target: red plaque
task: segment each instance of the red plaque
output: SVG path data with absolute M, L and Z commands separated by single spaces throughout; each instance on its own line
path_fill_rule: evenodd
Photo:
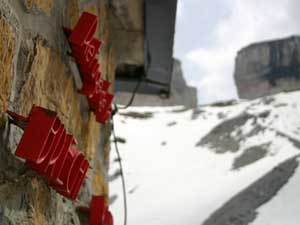
M 33 106 L 29 115 L 28 119 L 15 113 L 8 111 L 9 115 L 14 119 L 18 121 L 22 121 L 26 123 L 24 133 L 19 143 L 15 154 L 19 157 L 25 159 L 28 166 L 46 179 L 47 179 L 49 183 L 57 192 L 70 199 L 75 200 L 77 196 L 86 174 L 89 167 L 89 164 L 82 153 L 72 147 L 76 142 L 72 135 L 67 134 L 64 126 L 59 119 L 56 112 L 45 109 L 41 107 Z
M 87 96 L 90 107 L 94 112 L 96 116 L 96 120 L 101 123 L 107 123 L 110 117 L 111 113 L 111 106 L 113 95 L 109 94 L 108 90 L 110 83 L 106 81 L 101 78 L 100 66 L 96 57 L 102 44 L 100 40 L 95 39 L 94 37 L 97 27 L 98 20 L 97 16 L 84 12 L 81 16 L 77 24 L 75 25 L 74 29 L 64 28 L 66 34 L 72 50 L 72 54 L 74 57 L 79 67 L 80 72 L 82 76 L 83 82 L 83 86 L 79 93 L 83 95 Z

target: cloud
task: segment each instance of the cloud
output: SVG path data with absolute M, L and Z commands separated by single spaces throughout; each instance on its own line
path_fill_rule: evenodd
M 177 19 L 181 20 L 180 19 L 182 18 L 184 9 L 184 5 L 183 0 L 178 0 L 177 5 Z
M 188 76 L 193 78 L 193 83 L 195 83 L 195 76 L 190 73 L 198 73 L 197 83 L 200 103 L 203 103 L 237 97 L 236 90 L 233 78 L 234 66 L 234 61 L 237 51 L 251 43 L 283 37 L 299 33 L 299 21 L 298 5 L 300 5 L 298 0 L 227 0 L 231 10 L 230 14 L 222 18 L 214 27 L 210 35 L 213 40 L 213 45 L 207 47 L 205 46 L 188 52 L 183 58 L 184 69 Z M 197 69 L 192 71 L 188 68 L 194 63 Z

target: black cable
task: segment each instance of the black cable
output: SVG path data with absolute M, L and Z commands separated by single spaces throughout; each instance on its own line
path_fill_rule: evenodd
M 140 78 L 133 92 L 129 101 L 125 106 L 121 106 L 121 107 L 114 103 L 114 108 L 112 112 L 111 120 L 112 128 L 113 140 L 118 159 L 121 175 L 122 184 L 123 194 L 124 214 L 124 225 L 127 225 L 128 209 L 127 204 L 127 200 L 126 185 L 125 178 L 123 170 L 122 162 L 121 157 L 118 146 L 115 130 L 113 116 L 117 113 L 119 109 L 125 109 L 129 108 L 132 104 L 136 95 L 137 92 L 140 86 L 143 81 L 143 78 Z
M 112 129 L 113 139 L 114 139 L 113 141 L 115 145 L 115 149 L 117 154 L 120 170 L 122 183 L 123 192 L 124 214 L 124 225 L 127 225 L 127 213 L 128 215 L 127 201 L 126 186 L 125 177 L 124 175 L 121 157 L 118 146 L 115 130 L 114 125 L 114 121 L 112 116 L 111 120 L 112 124 Z
M 116 109 L 125 109 L 129 108 L 132 104 L 136 95 L 137 92 L 140 86 L 144 79 L 142 78 L 140 78 L 138 82 L 137 83 L 137 84 L 134 90 L 128 103 L 124 106 L 120 106 L 114 105 L 118 108 Z

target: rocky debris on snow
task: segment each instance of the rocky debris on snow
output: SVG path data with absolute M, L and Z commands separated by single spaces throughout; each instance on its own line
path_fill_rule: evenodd
M 282 163 L 276 167 L 266 175 L 259 179 L 247 188 L 231 199 L 225 204 L 210 216 L 202 225 L 247 225 L 255 219 L 257 215 L 256 209 L 260 206 L 267 202 L 287 183 L 289 179 L 294 173 L 299 164 L 296 157 L 292 158 Z
M 172 122 L 167 123 L 167 126 L 170 127 L 177 125 L 177 122 L 176 121 L 172 121 Z
M 198 107 L 194 109 L 193 110 L 191 118 L 192 120 L 196 120 L 198 117 L 204 113 L 205 113 L 205 110 L 204 110 L 199 107 Z
M 244 137 L 241 130 L 239 130 L 239 128 L 246 124 L 251 118 L 254 118 L 254 116 L 246 113 L 244 113 L 240 115 L 231 119 L 225 121 L 214 128 L 210 133 L 203 137 L 200 141 L 196 143 L 196 147 L 205 146 L 207 146 L 215 150 L 216 153 L 234 152 L 238 151 L 240 148 L 240 142 Z M 237 134 L 233 136 L 232 133 L 236 130 Z M 254 133 L 259 132 L 258 130 Z
M 233 164 L 233 170 L 239 169 L 248 165 L 250 165 L 255 162 L 265 157 L 268 153 L 268 148 L 270 144 L 270 143 L 262 145 L 254 146 L 253 146 L 244 150 L 243 154 L 236 158 Z
M 126 117 L 129 117 L 135 119 L 149 119 L 153 117 L 153 113 L 151 112 L 143 112 L 143 113 L 131 111 L 130 112 L 122 113 L 119 114 Z

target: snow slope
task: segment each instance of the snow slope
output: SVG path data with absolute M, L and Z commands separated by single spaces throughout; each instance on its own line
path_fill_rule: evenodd
M 127 139 L 125 144 L 119 144 L 126 178 L 128 202 L 128 225 L 200 225 L 213 213 L 233 197 L 253 183 L 284 161 L 299 154 L 298 138 L 300 130 L 300 121 L 298 117 L 300 109 L 300 92 L 282 94 L 272 97 L 267 97 L 253 101 L 223 106 L 207 106 L 192 110 L 180 110 L 182 107 L 168 108 L 150 107 L 130 108 L 115 117 L 115 128 L 117 136 Z M 259 225 L 276 224 L 272 222 L 265 224 L 267 218 L 274 214 L 274 205 L 278 214 L 285 213 L 285 219 L 278 224 L 297 224 L 289 222 L 294 220 L 300 212 L 295 205 L 295 210 L 283 212 L 280 203 L 283 198 L 286 202 L 297 195 L 297 181 L 300 177 L 299 168 L 295 175 L 275 198 L 259 209 L 259 214 L 253 225 Z M 119 177 L 110 183 L 110 195 L 119 197 L 110 205 L 115 218 L 115 224 L 123 224 L 123 205 L 121 181 Z M 112 177 L 118 170 L 117 156 L 112 150 L 110 174 Z M 294 205 L 300 204 L 300 198 Z M 290 193 L 295 191 L 295 195 Z

